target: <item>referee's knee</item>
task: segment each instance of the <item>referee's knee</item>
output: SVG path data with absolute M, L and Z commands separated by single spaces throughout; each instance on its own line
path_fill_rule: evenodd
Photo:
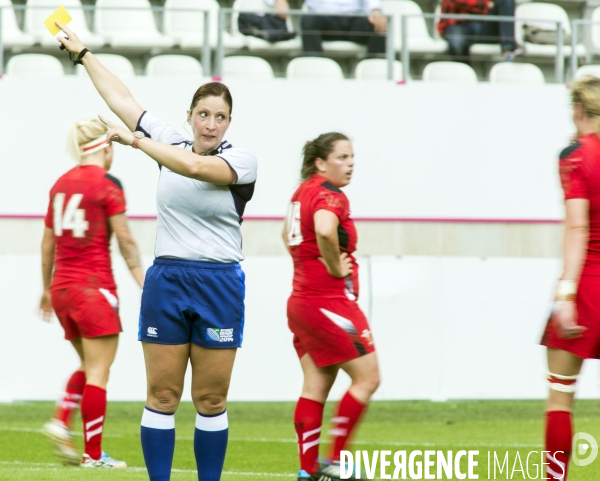
M 157 388 L 148 392 L 148 407 L 161 412 L 174 412 L 177 410 L 181 396 L 181 391 L 171 388 Z
M 226 407 L 226 394 L 220 393 L 209 392 L 193 396 L 193 400 L 197 411 L 203 414 L 216 414 L 220 413 L 224 411 Z

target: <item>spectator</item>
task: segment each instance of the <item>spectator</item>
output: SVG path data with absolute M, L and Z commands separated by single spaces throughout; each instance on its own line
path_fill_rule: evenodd
M 461 61 L 468 63 L 469 47 L 475 43 L 500 43 L 504 60 L 512 61 L 517 53 L 514 32 L 514 22 L 471 21 L 454 19 L 441 19 L 438 25 L 438 32 L 449 42 L 449 53 L 453 60 Z M 448 14 L 493 15 L 514 16 L 515 12 L 515 0 L 499 0 L 495 1 L 487 0 L 442 0 L 441 14 Z
M 320 16 L 304 15 L 301 20 L 303 52 L 315 56 L 323 56 L 322 40 L 344 40 L 366 45 L 369 57 L 382 56 L 386 50 L 386 18 L 381 16 L 374 16 L 382 13 L 381 0 L 306 0 L 306 6 L 310 12 L 320 13 L 343 14 L 371 13 L 376 15 L 365 17 L 337 16 Z M 276 0 L 275 5 L 276 10 L 282 10 L 289 9 L 288 0 Z

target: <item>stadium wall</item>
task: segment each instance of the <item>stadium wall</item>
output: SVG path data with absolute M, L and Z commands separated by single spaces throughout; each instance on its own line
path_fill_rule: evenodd
M 493 85 L 462 86 L 343 81 L 330 83 L 275 80 L 271 82 L 229 82 L 234 98 L 234 113 L 229 140 L 256 152 L 261 162 L 256 197 L 249 205 L 244 229 L 247 279 L 247 316 L 244 348 L 239 351 L 230 396 L 233 400 L 294 400 L 300 391 L 301 375 L 285 320 L 285 303 L 290 290 L 291 264 L 279 243 L 280 220 L 297 182 L 302 143 L 324 131 L 340 130 L 352 136 L 356 152 L 356 176 L 347 191 L 360 226 L 361 304 L 370 317 L 382 366 L 383 382 L 376 399 L 443 399 L 540 398 L 546 396 L 544 350 L 537 344 L 548 313 L 554 284 L 560 272 L 561 195 L 555 158 L 570 136 L 568 93 L 563 86 L 532 87 Z M 34 80 L 4 78 L 0 83 L 0 139 L 3 174 L 0 178 L 0 310 L 3 331 L 0 358 L 0 401 L 56 398 L 77 360 L 64 343 L 59 323 L 43 324 L 34 314 L 41 288 L 38 248 L 49 187 L 72 163 L 64 153 L 64 136 L 70 122 L 99 113 L 110 114 L 85 78 Z M 143 400 L 145 393 L 143 360 L 136 333 L 140 294 L 120 258 L 114 261 L 125 331 L 110 382 L 111 399 Z M 152 262 L 154 198 L 158 170 L 153 162 L 135 150 L 117 146 L 114 174 L 125 183 L 134 233 L 140 243 L 146 266 Z M 183 131 L 184 114 L 197 82 L 159 79 L 137 78 L 128 81 L 140 104 Z M 580 382 L 579 397 L 599 397 L 598 365 L 589 363 Z M 344 391 L 345 378 L 334 387 L 337 397 Z

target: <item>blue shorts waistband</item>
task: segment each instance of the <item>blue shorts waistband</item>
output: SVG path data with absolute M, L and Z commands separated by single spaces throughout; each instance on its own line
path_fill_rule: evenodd
M 228 263 L 222 262 L 212 262 L 181 259 L 160 257 L 154 259 L 154 265 L 161 265 L 165 266 L 197 269 L 216 270 L 234 270 L 239 267 L 239 262 L 233 262 Z

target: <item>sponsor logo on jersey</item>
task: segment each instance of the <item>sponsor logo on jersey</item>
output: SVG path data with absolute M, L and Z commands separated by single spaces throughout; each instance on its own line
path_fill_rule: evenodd
M 156 327 L 148 327 L 147 332 L 147 336 L 157 338 L 158 336 Z
M 207 340 L 218 342 L 234 342 L 233 335 L 233 328 L 223 329 L 211 328 L 207 328 Z

